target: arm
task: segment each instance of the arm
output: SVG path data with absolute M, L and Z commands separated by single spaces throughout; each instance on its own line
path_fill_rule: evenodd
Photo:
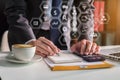
M 82 13 L 81 14 L 79 20 L 80 18 L 80 26 L 78 27 L 80 27 L 79 31 L 80 33 L 79 37 L 79 41 L 71 47 L 71 49 L 73 52 L 77 52 L 76 51 L 81 53 L 82 54 L 87 54 L 98 53 L 100 49 L 99 46 L 98 47 L 96 43 L 93 43 L 93 39 L 94 29 L 94 21 L 93 17 L 94 13 L 93 12 L 94 8 L 93 4 L 93 0 L 90 1 L 90 2 L 87 0 L 82 0 L 80 1 L 76 0 L 81 4 L 80 7 L 81 5 L 80 9 Z M 82 7 L 87 6 L 87 8 L 85 9 L 81 7 L 84 6 Z
M 25 0 L 6 0 L 5 5 L 5 12 L 7 17 L 7 21 L 9 25 L 9 30 L 8 37 L 10 46 L 13 44 L 20 43 L 24 43 L 32 39 L 35 39 L 35 37 L 31 28 L 29 24 L 27 19 L 26 18 L 26 11 L 25 13 L 26 9 L 26 4 Z
M 41 37 L 36 40 L 35 41 L 35 37 L 31 28 L 29 24 L 27 19 L 26 18 L 26 4 L 25 0 L 6 0 L 6 7 L 5 11 L 7 16 L 7 20 L 9 25 L 9 35 L 8 35 L 10 47 L 13 44 L 20 43 L 25 44 L 23 43 L 31 44 L 36 46 L 36 54 L 41 55 L 43 57 L 45 57 L 49 55 L 53 55 L 59 52 L 59 50 L 52 42 L 47 39 L 43 37 Z

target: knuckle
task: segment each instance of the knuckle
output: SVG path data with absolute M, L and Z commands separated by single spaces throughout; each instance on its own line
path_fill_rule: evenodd
M 82 40 L 83 42 L 87 40 L 85 39 Z
M 87 45 L 91 45 L 93 44 L 89 41 L 88 40 Z
M 52 41 L 48 41 L 49 44 L 52 45 L 53 45 L 53 42 Z
M 93 43 L 93 45 L 98 45 L 95 43 Z
M 39 40 L 44 39 L 44 37 L 39 37 Z
M 50 49 L 50 47 L 48 46 L 46 46 L 46 49 Z
M 86 41 L 82 40 L 84 41 L 81 41 L 81 44 L 84 45 L 86 44 Z

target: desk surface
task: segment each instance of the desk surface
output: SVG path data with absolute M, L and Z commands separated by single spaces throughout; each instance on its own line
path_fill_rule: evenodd
M 81 70 L 65 71 L 51 71 L 49 67 L 43 62 L 45 61 L 36 62 L 38 63 L 24 64 L 16 64 L 8 62 L 4 60 L 0 59 L 0 75 L 2 78 L 2 80 L 75 80 L 73 79 L 77 80 L 81 80 L 79 79 L 84 80 L 120 80 L 120 63 L 116 62 L 113 62 L 114 65 L 115 63 L 115 67 L 111 68 L 102 69 L 86 70 Z M 1 52 L 0 56 L 2 54 Z

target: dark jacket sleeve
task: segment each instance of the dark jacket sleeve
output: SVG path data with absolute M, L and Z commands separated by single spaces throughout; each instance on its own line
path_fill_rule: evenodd
M 9 25 L 9 30 L 8 37 L 10 46 L 13 44 L 20 43 L 24 43 L 28 41 L 28 40 L 35 39 L 35 37 L 31 27 L 30 26 L 27 19 L 26 18 L 26 1 L 24 0 L 5 0 L 5 13 L 7 17 L 7 21 Z

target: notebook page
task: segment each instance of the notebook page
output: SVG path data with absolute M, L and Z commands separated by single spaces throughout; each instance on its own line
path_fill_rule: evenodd
M 60 52 L 58 57 L 58 55 L 50 56 L 48 56 L 48 59 L 52 61 L 54 63 L 62 63 L 75 62 L 81 62 L 82 60 L 83 59 L 69 52 Z

